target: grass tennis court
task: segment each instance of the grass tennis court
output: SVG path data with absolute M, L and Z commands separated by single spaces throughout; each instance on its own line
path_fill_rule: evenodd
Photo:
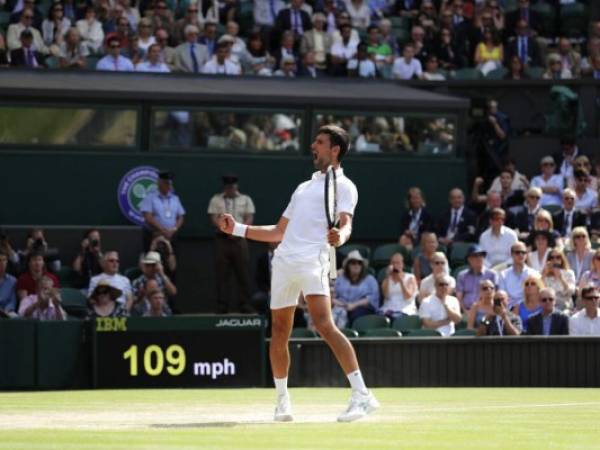
M 291 389 L 296 422 L 291 424 L 271 423 L 275 390 L 265 389 L 200 390 L 131 390 L 0 393 L 0 449 L 236 449 L 340 449 L 524 449 L 599 449 L 598 422 L 600 415 L 600 389 L 374 389 L 383 407 L 365 420 L 349 424 L 339 424 L 334 421 L 348 401 L 349 389 Z

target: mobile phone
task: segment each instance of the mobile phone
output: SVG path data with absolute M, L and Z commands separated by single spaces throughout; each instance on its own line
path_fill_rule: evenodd
M 502 300 L 499 298 L 495 298 L 494 301 L 494 306 L 497 307 L 501 306 L 502 304 Z

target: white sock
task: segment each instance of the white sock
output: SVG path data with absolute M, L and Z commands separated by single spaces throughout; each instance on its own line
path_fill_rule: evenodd
M 279 378 L 281 379 L 274 378 L 274 381 L 276 389 L 278 396 L 284 395 L 288 395 L 288 391 L 287 386 L 288 378 L 286 377 L 284 378 Z
M 356 371 L 349 373 L 347 376 L 353 391 L 357 391 L 363 394 L 367 394 L 368 392 L 367 388 L 364 381 L 360 370 L 356 370 Z

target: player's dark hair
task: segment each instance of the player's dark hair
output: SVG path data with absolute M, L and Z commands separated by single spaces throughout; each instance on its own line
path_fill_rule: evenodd
M 341 161 L 343 157 L 347 152 L 349 148 L 349 139 L 348 135 L 346 131 L 340 127 L 335 125 L 326 125 L 319 128 L 317 134 L 325 134 L 329 136 L 331 146 L 339 146 L 340 150 L 338 158 L 338 161 Z

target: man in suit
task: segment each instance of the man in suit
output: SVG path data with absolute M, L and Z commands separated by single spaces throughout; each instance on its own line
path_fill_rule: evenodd
M 525 206 L 516 215 L 514 222 L 515 227 L 519 230 L 519 239 L 526 239 L 534 227 L 535 217 L 541 208 L 540 203 L 542 192 L 540 188 L 532 187 L 527 192 L 525 198 Z
M 529 0 L 518 0 L 518 9 L 514 11 L 506 13 L 505 18 L 506 29 L 509 33 L 513 33 L 519 20 L 524 20 L 527 25 L 538 34 L 542 33 L 542 19 L 539 13 L 531 9 Z
M 277 40 L 275 46 L 279 44 L 279 38 L 283 32 L 289 30 L 293 32 L 297 43 L 298 43 L 304 33 L 312 28 L 311 18 L 307 12 L 302 9 L 305 0 L 291 0 L 290 7 L 280 11 L 277 16 L 275 30 L 276 28 Z
M 438 231 L 439 241 L 443 244 L 448 246 L 456 241 L 473 241 L 474 239 L 477 218 L 475 214 L 465 206 L 465 199 L 463 191 L 459 188 L 455 188 L 450 191 L 449 196 L 450 209 L 445 212 L 440 218 L 438 224 Z
M 394 9 L 395 9 L 397 15 L 401 17 L 405 17 L 410 19 L 414 19 L 418 15 L 420 8 L 421 4 L 421 0 L 396 0 Z
M 577 145 L 576 141 L 573 137 L 565 136 L 560 139 L 561 152 L 557 152 L 552 155 L 556 163 L 556 173 L 561 174 L 566 181 L 567 181 L 573 178 L 574 162 L 577 157 L 584 154 Z
M 586 227 L 588 218 L 585 212 L 575 209 L 576 194 L 572 189 L 568 188 L 563 191 L 562 199 L 563 201 L 563 208 L 553 214 L 553 220 L 554 228 L 564 237 L 569 237 L 573 228 L 580 226 Z
M 193 25 L 187 25 L 184 31 L 186 38 L 186 42 L 179 45 L 175 50 L 175 65 L 177 70 L 180 71 L 194 73 L 200 73 L 203 66 L 208 60 L 208 53 L 205 46 L 198 43 L 199 29 Z
M 543 66 L 540 50 L 536 40 L 531 34 L 531 30 L 525 20 L 521 19 L 517 22 L 515 33 L 517 35 L 509 39 L 505 54 L 505 60 L 507 64 L 513 56 L 517 56 L 525 66 Z
M 540 312 L 529 317 L 527 321 L 527 334 L 532 335 L 541 335 L 545 336 L 552 335 L 569 335 L 569 330 L 568 317 L 560 312 L 554 310 L 555 300 L 555 291 L 551 288 L 544 288 L 540 290 L 540 301 L 543 309 Z
M 21 32 L 20 38 L 21 42 L 21 47 L 11 51 L 11 66 L 16 67 L 25 67 L 33 69 L 44 67 L 45 65 L 43 57 L 40 53 L 33 48 L 33 34 L 30 29 L 26 29 Z
M 203 35 L 199 40 L 199 43 L 205 46 L 208 54 L 208 59 L 212 58 L 216 52 L 217 46 L 217 24 L 213 22 L 207 22 L 204 24 Z
M 316 67 L 322 70 L 327 70 L 327 61 L 333 41 L 332 34 L 325 31 L 326 19 L 324 13 L 315 13 L 312 18 L 313 28 L 303 34 L 300 46 L 300 54 L 304 56 L 307 52 L 313 52 L 315 56 Z
M 303 55 L 301 64 L 297 72 L 297 76 L 301 77 L 312 78 L 320 78 L 325 75 L 323 71 L 319 69 L 316 65 L 315 58 L 315 52 L 309 51 Z

